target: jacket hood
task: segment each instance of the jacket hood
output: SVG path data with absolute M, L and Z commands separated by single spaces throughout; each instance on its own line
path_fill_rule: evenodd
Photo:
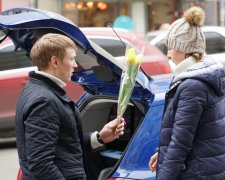
M 173 79 L 173 83 L 175 83 L 178 81 L 188 79 L 195 79 L 199 80 L 208 84 L 214 89 L 217 94 L 221 95 L 225 95 L 225 70 L 224 66 L 220 63 L 218 63 L 212 59 L 209 59 L 207 56 L 204 60 L 204 61 L 199 62 L 188 68 L 178 75 Z

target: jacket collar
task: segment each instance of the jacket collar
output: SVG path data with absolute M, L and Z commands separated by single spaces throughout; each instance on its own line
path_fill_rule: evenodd
M 208 58 L 205 57 L 204 61 L 201 61 L 192 65 L 191 66 L 186 68 L 183 72 L 179 74 L 174 77 L 173 82 L 184 79 L 197 77 L 205 74 L 209 74 L 215 72 L 216 70 L 224 68 L 224 66 L 222 64 L 218 63 L 212 59 Z
M 35 71 L 31 71 L 30 73 L 29 71 L 29 76 L 31 81 L 35 81 L 39 83 L 44 85 L 45 86 L 55 94 L 63 100 L 67 102 L 71 102 L 72 101 L 71 98 L 68 97 L 64 89 L 63 89 L 56 83 L 49 78 L 41 74 L 36 73 Z
M 191 56 L 189 57 L 181 62 L 181 63 L 176 66 L 174 70 L 176 74 L 180 74 L 181 73 L 186 69 L 192 66 L 197 63 L 197 62 L 194 57 Z
M 174 84 L 176 88 L 180 83 L 186 79 L 193 79 L 198 80 L 203 82 L 209 86 L 219 95 L 225 95 L 225 70 L 223 65 L 208 57 L 205 57 L 203 61 L 196 63 L 190 67 L 185 69 L 183 72 L 174 77 L 171 84 L 171 89 L 173 88 L 174 90 Z
M 174 90 L 176 90 L 177 87 L 181 84 L 183 80 L 179 80 L 177 81 L 173 83 L 172 82 L 167 92 L 167 94 Z
M 53 81 L 54 82 L 61 87 L 61 88 L 66 86 L 66 82 L 65 84 L 63 81 L 56 77 L 48 73 L 41 71 L 36 71 L 35 70 L 36 74 L 40 74 L 47 77 Z

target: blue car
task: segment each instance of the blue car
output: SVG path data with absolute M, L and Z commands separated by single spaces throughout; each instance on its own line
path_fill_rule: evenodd
M 0 42 L 8 37 L 14 42 L 15 46 L 24 50 L 28 56 L 32 46 L 38 38 L 44 34 L 51 32 L 64 34 L 71 38 L 76 44 L 78 48 L 76 59 L 79 67 L 72 77 L 72 81 L 82 86 L 85 92 L 76 103 L 80 110 L 83 121 L 83 132 L 100 130 L 106 123 L 116 117 L 117 101 L 119 90 L 122 71 L 123 67 L 110 54 L 86 37 L 77 26 L 61 15 L 42 10 L 26 8 L 18 8 L 16 9 L 11 9 L 0 14 Z M 155 173 L 150 172 L 148 165 L 150 157 L 155 153 L 155 149 L 158 145 L 164 104 L 164 95 L 170 84 L 173 75 L 162 75 L 150 78 L 141 72 L 139 72 L 137 78 L 130 102 L 124 116 L 126 123 L 124 135 L 112 142 L 107 144 L 95 151 L 88 153 L 88 164 L 90 177 L 94 180 L 117 180 L 134 179 L 151 180 L 155 179 Z

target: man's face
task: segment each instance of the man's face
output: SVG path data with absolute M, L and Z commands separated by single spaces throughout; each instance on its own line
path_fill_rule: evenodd
M 58 63 L 57 76 L 57 77 L 63 81 L 63 82 L 68 83 L 71 79 L 71 75 L 72 77 L 75 68 L 77 68 L 77 64 L 75 60 L 76 53 L 74 49 L 70 48 L 66 49 L 65 55 L 63 59 L 58 61 L 59 65 Z

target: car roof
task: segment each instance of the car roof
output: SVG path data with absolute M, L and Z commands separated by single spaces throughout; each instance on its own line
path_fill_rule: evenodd
M 164 33 L 166 31 L 164 30 L 157 30 L 155 31 L 147 32 L 146 35 L 147 40 L 150 41 L 160 34 Z
M 107 36 L 119 38 L 117 37 L 119 36 L 125 39 L 131 41 L 134 36 L 140 38 L 144 38 L 145 34 L 142 32 L 140 32 L 129 30 L 124 29 L 120 28 L 103 27 L 91 27 L 87 28 L 80 28 L 83 33 L 88 36 L 89 35 L 94 35 Z
M 225 38 L 225 27 L 217 26 L 205 26 L 201 29 L 203 29 L 203 32 L 216 32 L 223 35 Z
M 91 27 L 87 28 L 80 28 L 80 29 L 87 37 L 91 39 L 91 38 L 108 39 L 106 38 L 112 39 L 119 40 L 120 37 L 124 42 L 128 42 L 128 44 L 132 44 L 135 47 L 141 52 L 143 49 L 144 53 L 142 53 L 146 56 L 152 57 L 157 56 L 161 58 L 166 60 L 166 58 L 164 54 L 154 46 L 148 43 L 148 42 L 146 39 L 145 33 L 129 30 L 124 29 L 120 28 L 102 27 Z

